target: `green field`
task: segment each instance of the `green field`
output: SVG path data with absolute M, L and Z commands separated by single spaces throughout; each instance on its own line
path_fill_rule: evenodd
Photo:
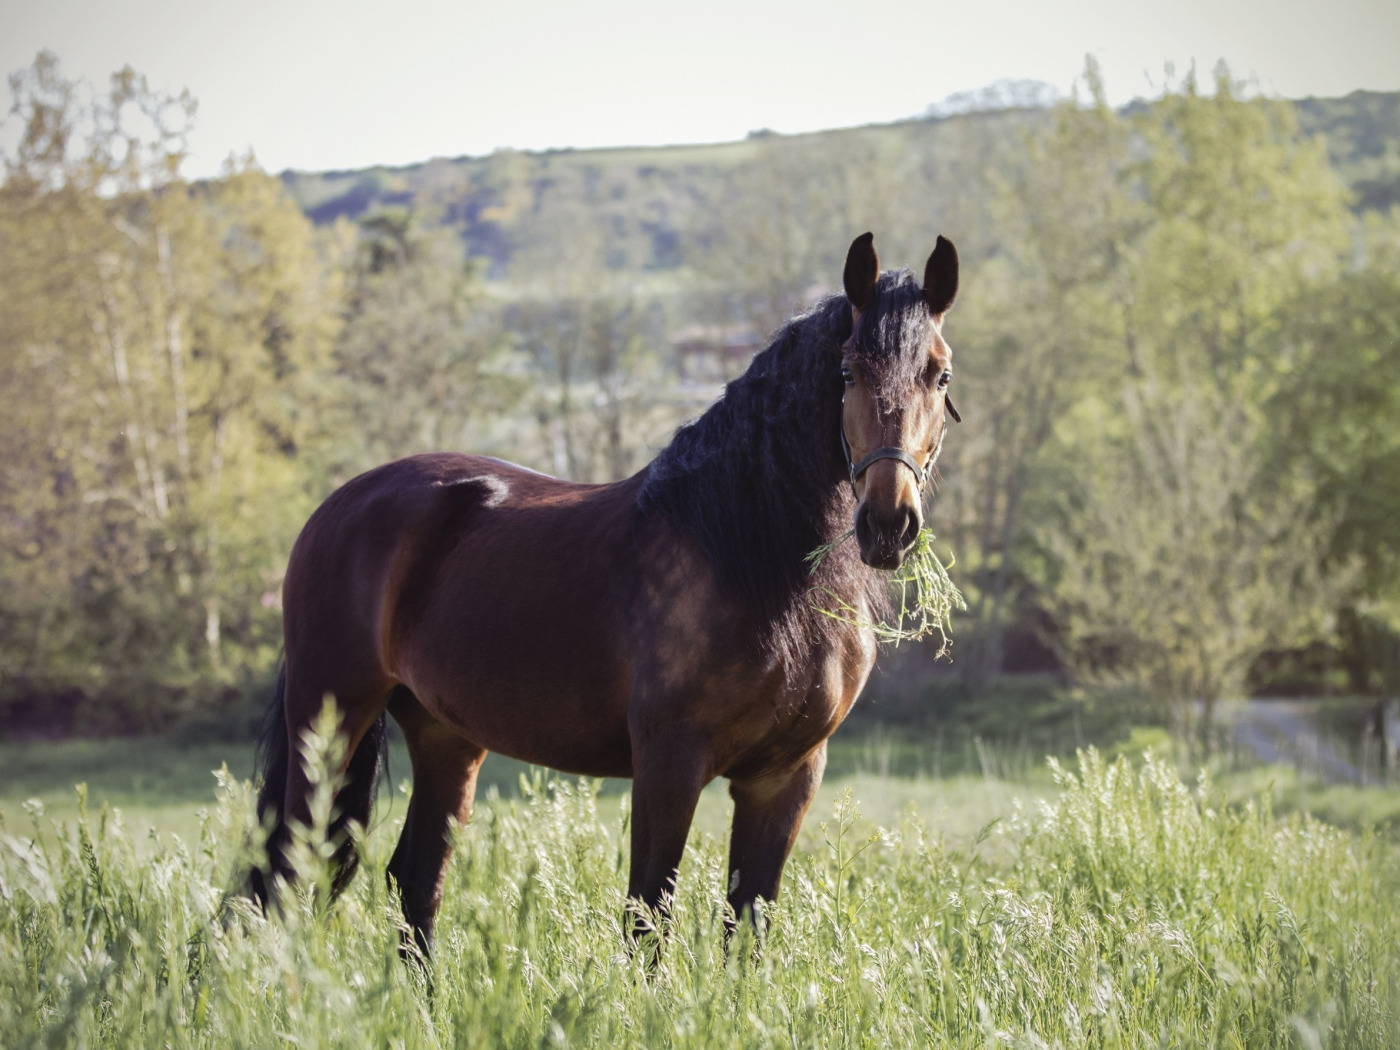
M 1394 790 L 1319 788 L 1276 766 L 1200 783 L 1151 758 L 1111 763 L 1090 752 L 1063 771 L 983 750 L 980 775 L 897 776 L 913 743 L 879 737 L 834 741 L 831 774 L 808 820 L 760 949 L 722 943 L 725 792 L 713 787 L 703 801 L 660 952 L 628 952 L 623 935 L 627 785 L 554 779 L 493 758 L 482 802 L 449 873 L 430 995 L 419 973 L 398 961 L 395 910 L 380 876 L 406 807 L 398 786 L 409 766 L 398 753 L 369 837 L 367 869 L 329 912 L 308 895 L 272 924 L 226 893 L 244 863 L 251 818 L 249 745 L 178 746 L 158 740 L 0 744 L 0 1029 L 6 1046 L 717 1046 L 1400 1046 L 1400 862 Z M 226 762 L 232 772 L 216 798 L 211 771 Z M 1343 828 L 1312 819 L 1309 808 L 1351 825 Z M 73 781 L 88 783 L 84 820 Z

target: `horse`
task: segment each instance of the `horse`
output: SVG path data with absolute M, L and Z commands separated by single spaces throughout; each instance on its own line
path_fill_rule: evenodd
M 337 837 L 332 897 L 349 881 L 360 861 L 354 833 L 369 822 L 388 714 L 400 726 L 411 757 L 412 792 L 402 833 L 386 871 L 418 950 L 430 953 L 455 826 L 468 824 L 481 763 L 489 751 L 572 774 L 633 780 L 628 898 L 655 917 L 672 892 L 698 797 L 712 779 L 727 777 L 734 806 L 728 860 L 729 928 L 779 893 L 782 871 L 822 778 L 828 740 L 856 701 L 876 660 L 877 640 L 867 624 L 888 613 L 888 572 L 900 566 L 923 525 L 922 495 L 955 409 L 948 395 L 953 359 L 941 327 L 959 286 L 957 249 L 940 235 L 919 280 L 907 270 L 881 273 L 871 233 L 850 244 L 839 292 L 787 323 L 718 400 L 635 476 L 609 484 L 581 484 L 552 478 L 497 459 L 450 453 L 418 454 L 371 470 L 342 485 L 313 513 L 294 544 L 283 584 L 285 663 L 270 710 L 257 813 L 268 831 L 266 862 L 249 873 L 251 893 L 266 912 L 296 875 L 289 860 L 290 824 L 308 824 L 311 788 L 298 748 L 328 696 L 347 746 L 330 834 Z M 853 526 L 856 543 L 839 544 L 812 570 L 807 556 Z M 835 594 L 861 615 L 835 618 L 814 597 Z

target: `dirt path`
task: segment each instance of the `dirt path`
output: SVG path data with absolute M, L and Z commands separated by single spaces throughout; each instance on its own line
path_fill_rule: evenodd
M 1264 761 L 1290 763 L 1313 771 L 1330 783 L 1361 784 L 1367 778 L 1346 754 L 1322 738 L 1305 705 L 1296 701 L 1255 699 L 1241 705 L 1234 730 L 1234 742 L 1247 748 Z

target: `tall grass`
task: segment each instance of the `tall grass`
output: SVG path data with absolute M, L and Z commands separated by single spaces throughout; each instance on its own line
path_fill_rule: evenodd
M 1259 806 L 1222 807 L 1208 782 L 1188 786 L 1161 760 L 1107 762 L 1087 751 L 1072 770 L 1052 768 L 1061 789 L 1053 802 L 1027 804 L 959 852 L 912 816 L 889 829 L 872 828 L 848 793 L 796 853 L 758 946 L 746 927 L 725 952 L 723 845 L 707 835 L 693 837 L 659 954 L 628 950 L 623 931 L 627 817 L 602 819 L 592 784 L 529 778 L 519 799 L 483 803 L 449 872 L 429 993 L 423 972 L 398 960 L 398 911 L 380 876 L 395 829 L 370 835 L 368 869 L 330 909 L 313 890 L 325 865 L 312 828 L 300 856 L 309 878 L 278 920 L 266 921 L 240 897 L 225 894 L 243 866 L 252 810 L 248 786 L 226 776 L 196 843 L 168 839 L 142 850 L 110 810 L 57 826 L 33 808 L 29 827 L 0 830 L 0 1029 L 8 1046 L 678 1046 L 1394 1046 L 1400 1044 L 1399 866 L 1393 844 Z

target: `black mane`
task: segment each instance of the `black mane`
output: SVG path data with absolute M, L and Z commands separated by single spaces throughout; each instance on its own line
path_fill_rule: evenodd
M 702 417 L 682 427 L 651 465 L 638 498 L 641 511 L 660 514 L 694 538 L 707 555 L 725 589 L 745 603 L 762 627 L 759 646 L 790 668 L 805 660 L 813 645 L 848 627 L 812 608 L 811 589 L 824 588 L 859 609 L 862 597 L 876 617 L 888 613 L 887 577 L 861 562 L 855 542 L 843 543 L 826 558 L 815 575 L 810 574 L 806 556 L 850 529 L 854 507 L 840 435 L 843 382 L 841 376 L 842 345 L 851 337 L 851 310 L 845 296 L 825 298 L 811 312 L 790 321 Z M 931 318 L 918 281 L 905 270 L 883 274 L 863 315 L 853 354 L 861 359 L 882 400 L 902 399 L 923 366 Z

